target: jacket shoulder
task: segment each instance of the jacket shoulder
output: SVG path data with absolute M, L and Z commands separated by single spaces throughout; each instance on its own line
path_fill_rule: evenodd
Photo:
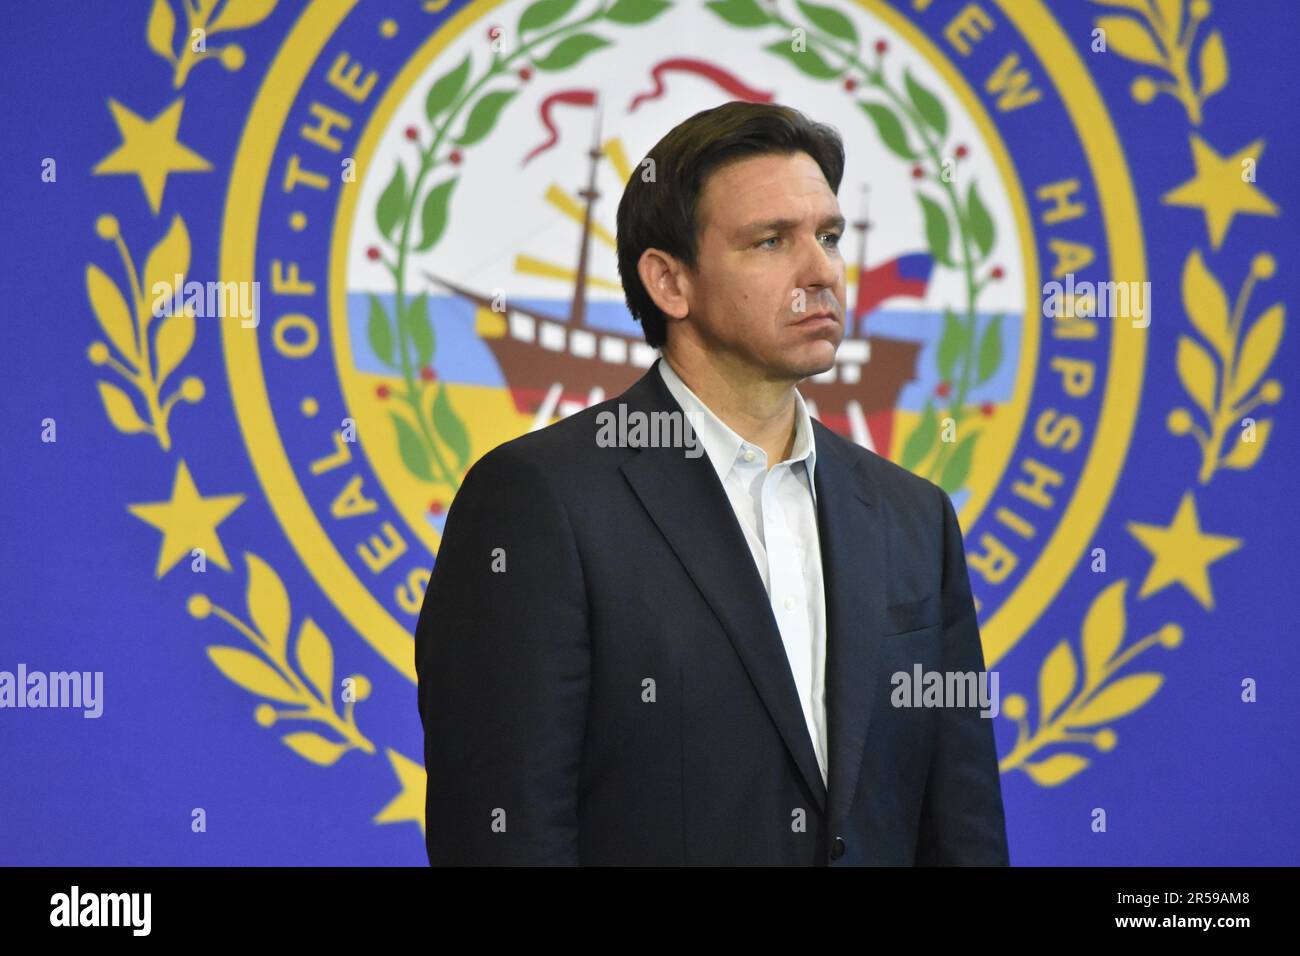
M 546 427 L 517 436 L 492 448 L 477 460 L 466 475 L 466 482 L 476 473 L 507 481 L 517 478 L 543 478 L 556 489 L 577 491 L 599 479 L 601 473 L 615 469 L 628 454 L 626 449 L 602 448 L 597 444 L 598 415 L 615 401 L 608 400 L 570 415 Z

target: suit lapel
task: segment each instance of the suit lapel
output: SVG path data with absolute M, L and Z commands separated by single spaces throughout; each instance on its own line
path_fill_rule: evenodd
M 680 448 L 643 448 L 620 466 L 627 480 L 722 625 L 823 813 L 826 808 L 826 792 L 781 637 L 751 552 L 727 496 L 705 454 L 691 460 Z M 617 400 L 626 402 L 630 411 L 681 411 L 654 365 L 647 374 Z M 833 747 L 828 773 L 834 793 L 835 763 Z M 822 448 L 819 443 L 817 475 L 820 489 Z
M 814 421 L 818 457 L 815 469 L 819 529 L 826 600 L 827 655 L 825 676 L 829 759 L 829 822 L 837 826 L 851 806 L 860 771 L 876 682 L 871 676 L 872 643 L 882 633 L 886 575 L 885 557 L 889 548 L 887 525 L 864 480 L 859 461 L 850 456 L 839 438 Z

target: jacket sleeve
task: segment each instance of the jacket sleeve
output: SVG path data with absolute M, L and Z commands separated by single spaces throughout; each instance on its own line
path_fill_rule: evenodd
M 1009 857 L 992 718 L 981 717 L 979 705 L 941 708 L 938 719 L 938 733 L 923 800 L 916 857 L 916 865 L 1009 865 Z M 981 672 L 985 669 L 980 636 L 966 564 L 961 532 L 949 495 L 936 487 L 940 502 L 943 540 L 942 609 L 942 671 Z
M 472 467 L 452 504 L 416 628 L 415 654 L 427 776 L 426 847 L 431 865 L 574 865 L 578 864 L 578 773 L 584 733 L 590 671 L 585 589 L 576 540 L 565 509 L 541 470 L 504 446 L 491 452 Z

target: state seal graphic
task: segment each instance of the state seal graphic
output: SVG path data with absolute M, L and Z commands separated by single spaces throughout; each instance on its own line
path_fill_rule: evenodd
M 783 103 L 841 131 L 848 158 L 839 201 L 850 224 L 843 241 L 850 309 L 835 367 L 799 386 L 813 413 L 829 428 L 942 486 L 958 510 L 989 668 L 1016 658 L 1035 676 L 1004 697 L 1002 770 L 1047 788 L 1067 783 L 1118 745 L 1123 718 L 1145 707 L 1173 706 L 1160 661 L 1204 626 L 1159 601 L 1176 584 L 1211 614 L 1213 566 L 1247 545 L 1231 528 L 1204 528 L 1197 506 L 1247 474 L 1266 451 L 1282 386 L 1270 372 L 1285 326 L 1285 306 L 1265 300 L 1276 259 L 1260 248 L 1243 276 L 1219 264 L 1235 217 L 1283 214 L 1262 188 L 1238 175 L 1243 159 L 1258 163 L 1264 144 L 1223 141 L 1204 119 L 1208 99 L 1232 96 L 1229 50 L 1202 0 L 1093 1 L 1092 64 L 1041 0 L 969 3 L 562 0 L 447 2 L 323 0 L 302 3 L 260 78 L 227 165 L 217 165 L 185 141 L 196 124 L 186 93 L 252 67 L 242 45 L 277 8 L 276 0 L 155 0 L 139 31 L 139 55 L 155 57 L 172 105 L 151 119 L 130 109 L 130 90 L 109 101 L 124 142 L 104 145 L 97 175 L 138 175 L 156 220 L 153 235 L 129 235 L 112 210 L 96 211 L 104 256 L 86 266 L 89 360 L 96 366 L 106 421 L 138 455 L 153 455 L 170 500 L 123 503 L 163 533 L 157 579 L 196 549 L 226 573 L 181 598 L 201 625 L 208 657 L 255 718 L 231 734 L 276 734 L 294 755 L 339 774 L 348 766 L 386 777 L 374 821 L 423 824 L 424 771 L 393 728 L 366 718 L 378 668 L 415 682 L 412 635 L 448 509 L 469 466 L 495 445 L 624 391 L 656 360 L 624 303 L 615 260 L 614 209 L 629 177 L 654 175 L 645 152 L 683 118 L 731 99 Z M 1174 156 L 1161 204 L 1186 211 L 1178 285 L 1153 285 L 1133 166 L 1156 148 Z M 191 407 L 227 399 L 233 453 L 248 456 L 250 484 L 216 493 L 186 463 Z M 217 527 L 251 496 L 263 496 L 317 590 L 289 593 L 282 570 Z M 1140 415 L 1156 415 L 1186 455 L 1165 463 L 1166 489 L 1137 501 L 1116 494 L 1122 473 L 1143 450 L 1133 439 Z M 251 314 L 204 323 L 200 298 L 151 315 L 152 284 L 177 277 L 259 289 Z M 1178 109 L 1186 132 L 1175 142 L 1122 143 L 1110 109 Z M 221 215 L 159 214 L 170 176 L 204 177 L 225 196 Z M 1176 338 L 1177 391 L 1150 389 L 1153 334 Z M 1106 515 L 1118 514 L 1147 567 L 1106 568 L 1118 541 L 1097 536 Z M 1086 609 L 1066 633 L 1038 625 L 1064 593 Z M 1092 77 L 1117 70 L 1132 84 L 1129 103 L 1106 103 Z M 370 665 L 336 674 L 336 649 L 356 640 Z M 218 352 L 224 383 L 191 372 L 200 348 Z M 210 248 L 215 274 L 193 275 L 192 246 Z

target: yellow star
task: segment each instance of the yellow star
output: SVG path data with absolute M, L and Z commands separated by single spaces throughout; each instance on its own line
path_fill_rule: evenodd
M 426 769 L 389 747 L 386 752 L 402 787 L 402 791 L 373 818 L 375 823 L 382 824 L 412 821 L 418 823 L 423 835 L 425 831 Z
M 1145 598 L 1172 583 L 1180 583 L 1208 610 L 1213 610 L 1214 604 L 1208 572 L 1208 565 L 1240 548 L 1243 542 L 1240 538 L 1202 533 L 1192 493 L 1188 490 L 1184 495 L 1176 514 L 1168 528 L 1128 521 L 1126 528 L 1151 554 L 1154 560 L 1139 593 L 1139 598 Z
M 155 574 L 159 580 L 194 548 L 201 548 L 214 563 L 228 571 L 232 569 L 215 528 L 244 502 L 246 496 L 239 494 L 204 498 L 200 496 L 185 463 L 182 459 L 178 464 L 170 501 L 128 504 L 127 511 L 164 533 Z
M 110 98 L 108 103 L 122 139 L 122 145 L 101 160 L 92 170 L 93 175 L 118 174 L 137 174 L 153 213 L 159 213 L 167 175 L 171 172 L 208 171 L 213 168 L 208 161 L 177 141 L 184 98 L 179 98 L 153 119 L 147 121 L 122 104 Z
M 1231 156 L 1222 157 L 1208 144 L 1193 132 L 1190 141 L 1196 173 L 1194 177 L 1162 196 L 1163 204 L 1203 209 L 1214 250 L 1219 248 L 1236 213 L 1278 216 L 1279 208 L 1251 182 L 1242 179 L 1243 161 L 1248 160 L 1257 163 L 1265 145 L 1264 139 L 1258 139 Z

